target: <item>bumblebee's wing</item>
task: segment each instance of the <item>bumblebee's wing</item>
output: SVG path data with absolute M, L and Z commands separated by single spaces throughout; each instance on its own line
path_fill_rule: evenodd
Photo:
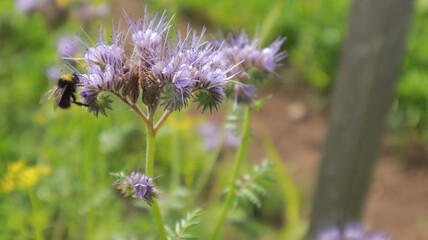
M 66 87 L 62 87 L 60 88 L 56 87 L 58 88 L 54 91 L 54 110 L 56 110 L 62 98 L 65 91 Z
M 48 100 L 52 95 L 58 88 L 56 84 L 55 86 L 43 95 L 39 102 L 39 104 L 41 104 Z

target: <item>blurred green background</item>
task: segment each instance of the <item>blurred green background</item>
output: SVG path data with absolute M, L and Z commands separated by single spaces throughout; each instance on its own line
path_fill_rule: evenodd
M 8 175 L 8 165 L 22 159 L 28 168 L 35 166 L 50 166 L 50 173 L 37 179 L 37 171 L 30 172 L 30 176 L 16 174 L 17 182 L 29 177 L 30 184 L 25 186 L 15 185 L 8 191 L 0 192 L 0 239 L 33 239 L 36 231 L 45 239 L 156 239 L 156 232 L 149 211 L 141 204 L 129 199 L 122 198 L 112 184 L 114 180 L 108 173 L 132 169 L 128 161 L 136 165 L 143 159 L 145 147 L 144 128 L 136 116 L 117 100 L 107 117 L 96 118 L 77 107 L 64 111 L 53 111 L 52 101 L 39 106 L 40 98 L 56 81 L 49 81 L 46 72 L 53 66 L 62 66 L 57 51 L 57 41 L 62 36 L 81 32 L 80 28 L 95 29 L 102 23 L 111 28 L 112 17 L 119 18 L 123 9 L 137 16 L 143 12 L 143 3 L 135 1 L 119 1 L 107 2 L 111 12 L 104 16 L 93 16 L 89 20 L 74 12 L 85 8 L 85 4 L 101 5 L 102 1 L 88 2 L 63 0 L 55 3 L 67 12 L 68 16 L 53 17 L 40 11 L 25 13 L 17 10 L 15 0 L 2 0 L 0 4 L 0 176 L 4 188 Z M 278 71 L 282 78 L 303 85 L 322 99 L 329 99 L 342 43 L 345 37 L 348 12 L 351 0 L 303 0 L 269 1 L 247 0 L 235 1 L 181 0 L 177 1 L 159 1 L 148 4 L 149 10 L 161 12 L 165 8 L 170 16 L 175 13 L 174 22 L 180 26 L 186 26 L 188 21 L 197 28 L 206 25 L 211 33 L 246 30 L 251 34 L 258 32 L 268 43 L 279 36 L 286 36 L 287 40 L 283 48 L 289 53 L 284 68 Z M 212 117 L 185 113 L 179 113 L 169 120 L 157 137 L 157 145 L 155 175 L 162 175 L 156 182 L 166 193 L 160 204 L 167 213 L 166 221 L 170 226 L 194 206 L 189 206 L 189 190 L 195 183 L 198 173 L 211 153 L 204 150 L 201 136 L 195 126 Z M 390 130 L 397 148 L 404 148 L 412 142 L 427 144 L 428 132 L 428 0 L 418 0 L 407 44 L 407 49 L 393 107 L 389 119 Z M 284 214 L 286 206 L 281 191 L 273 191 L 279 187 L 286 192 L 287 188 L 277 183 L 265 184 L 271 191 L 268 204 L 259 209 L 236 211 L 232 214 L 236 227 L 225 226 L 224 239 L 278 239 L 286 224 Z M 233 163 L 227 160 L 233 155 L 233 149 L 222 151 L 222 160 L 216 168 L 216 178 L 210 182 L 209 191 L 219 194 L 227 182 L 227 173 Z M 179 158 L 180 169 L 171 169 L 170 164 L 172 158 Z M 194 231 L 202 232 L 211 226 L 203 225 Z M 214 207 L 206 213 L 206 219 L 210 218 L 210 211 L 215 212 L 219 208 Z M 249 171 L 251 163 L 247 163 L 242 172 Z M 179 173 L 179 178 L 170 177 L 174 171 Z M 207 200 L 213 202 L 218 200 L 209 198 L 212 194 L 207 194 Z M 304 204 L 304 212 L 308 212 L 308 204 Z M 278 172 L 280 180 L 285 173 Z M 304 203 L 310 200 L 300 199 Z

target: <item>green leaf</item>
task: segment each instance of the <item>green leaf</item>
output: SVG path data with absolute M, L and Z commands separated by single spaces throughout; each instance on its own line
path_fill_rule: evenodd
M 272 95 L 268 95 L 268 96 L 262 99 L 258 100 L 255 103 L 254 101 L 253 108 L 253 109 L 257 111 L 260 110 L 261 107 L 270 99 L 271 99 Z
M 254 166 L 251 174 L 245 174 L 241 177 L 236 180 L 236 189 L 235 198 L 233 204 L 233 208 L 235 209 L 240 206 L 247 207 L 253 207 L 251 206 L 262 207 L 262 198 L 269 196 L 268 192 L 262 184 L 262 180 L 267 179 L 274 180 L 271 175 L 273 172 L 273 164 L 265 160 L 260 164 Z M 228 192 L 229 188 L 225 191 Z
M 171 230 L 171 228 L 167 227 L 166 228 L 168 239 L 172 239 L 176 240 L 183 239 L 197 239 L 197 237 L 187 233 L 188 230 L 196 226 L 199 222 L 198 218 L 201 215 L 202 209 L 198 209 L 191 213 L 187 213 L 186 217 L 178 221 L 175 225 L 174 231 Z
M 259 207 L 261 207 L 261 202 L 260 198 L 256 195 L 257 194 L 253 192 L 249 189 L 247 188 L 242 190 L 242 195 L 246 197 L 246 199 L 247 199 L 256 206 Z

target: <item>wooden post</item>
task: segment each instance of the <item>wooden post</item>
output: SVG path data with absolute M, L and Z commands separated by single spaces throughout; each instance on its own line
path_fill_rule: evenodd
M 350 14 L 348 35 L 343 48 L 340 62 L 336 77 L 329 120 L 329 127 L 323 153 L 314 200 L 308 239 L 313 239 L 320 230 L 333 225 L 341 227 L 348 223 L 359 221 L 363 210 L 365 198 L 370 186 L 381 134 L 384 127 L 384 121 L 393 99 L 394 88 L 400 73 L 401 63 L 405 47 L 405 41 L 408 30 L 413 8 L 413 0 L 355 0 Z

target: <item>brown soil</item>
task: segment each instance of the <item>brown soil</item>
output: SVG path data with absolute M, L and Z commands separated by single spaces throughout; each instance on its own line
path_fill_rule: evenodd
M 295 84 L 286 84 L 282 83 L 267 91 L 273 93 L 273 97 L 260 111 L 255 113 L 253 124 L 255 134 L 259 137 L 265 135 L 266 131 L 271 135 L 280 154 L 286 163 L 304 199 L 310 199 L 313 193 L 324 139 L 326 132 L 326 115 L 322 110 L 321 99 L 301 85 Z M 428 239 L 428 176 L 427 171 L 405 170 L 402 156 L 394 151 L 389 142 L 385 140 L 381 151 L 372 186 L 366 205 L 363 222 L 371 228 L 385 232 L 394 239 L 404 239 L 419 240 Z M 303 203 L 302 216 L 307 219 L 309 215 L 311 201 Z M 256 159 L 263 157 L 261 150 L 256 143 L 253 155 Z

